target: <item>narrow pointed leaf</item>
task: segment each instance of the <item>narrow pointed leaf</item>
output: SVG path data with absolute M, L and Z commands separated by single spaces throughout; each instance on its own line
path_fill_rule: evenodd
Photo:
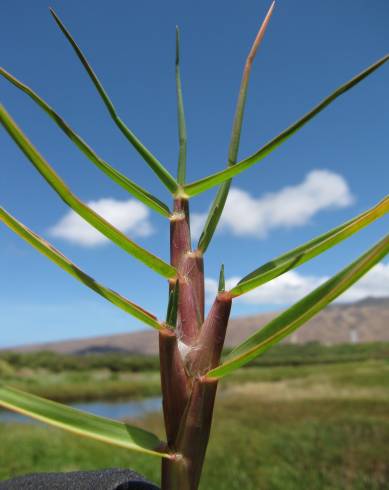
M 224 264 L 222 264 L 221 267 L 219 276 L 218 291 L 219 292 L 224 292 L 225 290 L 225 277 L 224 268 Z
M 229 191 L 231 183 L 231 179 L 229 179 L 220 186 L 209 210 L 205 224 L 197 245 L 198 250 L 205 253 L 210 243 L 218 225 Z
M 169 299 L 167 311 L 166 322 L 171 328 L 176 328 L 178 310 L 179 290 L 179 281 L 176 281 L 174 286 L 169 293 Z
M 65 122 L 63 118 L 56 113 L 54 109 L 29 87 L 16 78 L 4 69 L 0 67 L 0 74 L 23 92 L 30 96 L 33 101 L 37 103 L 62 130 L 69 138 L 90 160 L 94 164 L 109 177 L 123 188 L 145 204 L 159 213 L 166 217 L 170 217 L 170 211 L 167 205 L 132 181 L 97 155 L 93 149 Z
M 290 126 L 266 144 L 259 150 L 250 156 L 233 166 L 184 186 L 183 194 L 188 197 L 192 197 L 226 181 L 239 174 L 264 158 L 300 129 L 319 113 L 340 96 L 349 90 L 389 60 L 389 54 L 382 58 L 336 90 L 295 123 Z
M 326 233 L 267 263 L 243 278 L 235 287 L 229 291 L 234 298 L 249 291 L 298 266 L 320 254 L 335 245 L 344 240 L 382 216 L 389 212 L 389 195 L 375 206 L 361 214 Z
M 57 15 L 51 8 L 50 11 L 57 24 L 71 45 L 82 64 L 86 70 L 92 82 L 97 90 L 111 117 L 124 136 L 134 147 L 158 177 L 173 194 L 177 189 L 177 183 L 173 176 L 168 171 L 158 160 L 141 142 L 119 117 L 113 104 L 98 78 L 81 50 L 74 40 L 71 35 Z
M 187 141 L 186 125 L 185 118 L 181 79 L 180 70 L 180 38 L 179 29 L 177 25 L 176 30 L 176 57 L 175 66 L 176 86 L 177 100 L 178 122 L 179 148 L 178 170 L 177 177 L 178 184 L 182 185 L 185 183 L 186 173 L 186 163 Z
M 71 275 L 88 287 L 109 301 L 123 310 L 147 324 L 159 330 L 162 326 L 156 317 L 142 308 L 123 297 L 116 292 L 100 284 L 81 270 L 65 256 L 44 239 L 35 233 L 7 212 L 4 208 L 0 207 L 0 220 L 23 239 Z
M 251 47 L 244 66 L 240 88 L 236 108 L 233 124 L 228 156 L 228 165 L 232 165 L 236 164 L 240 143 L 241 133 L 245 108 L 248 88 L 252 65 L 260 45 L 263 39 L 271 18 L 275 5 L 275 1 L 273 1 L 258 31 L 255 39 Z
M 107 418 L 98 416 L 72 408 L 68 406 L 45 399 L 0 383 L 0 406 L 46 423 L 88 438 L 95 439 L 109 444 L 159 457 L 171 458 L 168 453 L 159 451 L 164 445 L 156 435 L 140 428 Z
M 175 269 L 170 265 L 138 245 L 96 213 L 73 194 L 64 182 L 56 173 L 27 138 L 11 117 L 7 112 L 4 107 L 0 105 L 0 120 L 3 125 L 15 142 L 39 172 L 49 184 L 72 209 L 113 242 L 163 276 L 170 279 L 176 275 Z
M 247 58 L 243 72 L 233 124 L 228 156 L 228 167 L 235 165 L 237 160 L 240 143 L 240 139 L 242 127 L 248 87 L 252 64 L 265 33 L 275 6 L 275 1 L 273 1 L 261 25 Z M 231 181 L 230 179 L 222 183 L 212 204 L 205 224 L 198 243 L 198 249 L 204 253 L 207 249 L 221 217 L 230 188 Z
M 367 252 L 350 265 L 337 274 L 273 320 L 241 344 L 233 349 L 222 364 L 209 372 L 207 376 L 214 378 L 219 378 L 231 373 L 238 368 L 246 364 L 263 353 L 273 345 L 277 343 L 305 323 L 351 286 L 389 253 L 389 234 Z

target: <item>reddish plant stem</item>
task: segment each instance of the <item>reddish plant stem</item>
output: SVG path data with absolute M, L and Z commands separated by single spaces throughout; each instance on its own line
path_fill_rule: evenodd
M 230 314 L 232 301 L 231 295 L 227 292 L 219 292 L 206 319 L 203 325 L 200 333 L 193 347 L 186 360 L 187 371 L 193 376 L 201 376 L 211 369 L 218 366 L 224 344 L 227 327 Z
M 203 256 L 201 251 L 197 250 L 187 256 L 187 274 L 192 285 L 197 307 L 199 314 L 200 326 L 204 321 L 205 294 L 204 287 L 204 265 Z
M 178 271 L 179 293 L 177 324 L 177 334 L 181 350 L 181 360 L 185 365 L 189 388 L 191 392 L 183 410 L 184 399 L 180 396 L 173 404 L 177 405 L 169 409 L 169 403 L 164 403 L 165 421 L 168 433 L 172 436 L 170 440 L 177 456 L 175 460 L 162 462 L 162 490 L 197 490 L 200 478 L 210 433 L 214 403 L 217 387 L 217 380 L 208 380 L 204 375 L 219 364 L 230 314 L 232 297 L 229 293 L 219 292 L 204 323 L 204 276 L 202 252 L 206 248 L 219 220 L 228 192 L 230 182 L 225 182 L 218 193 L 208 226 L 208 234 L 204 240 L 200 240 L 200 249 L 192 253 L 190 232 L 189 209 L 187 200 L 179 198 L 174 201 L 174 212 L 171 218 L 171 261 Z M 244 68 L 235 117 L 228 159 L 229 165 L 233 165 L 237 158 L 247 90 L 252 63 L 265 32 L 274 8 L 273 2 L 259 31 L 251 49 Z M 167 380 L 169 373 L 162 375 L 164 396 L 175 387 L 179 390 L 183 389 L 175 373 L 171 372 L 171 379 Z M 178 349 L 177 343 L 174 339 L 174 347 L 169 344 L 164 355 L 173 356 Z M 166 364 L 171 370 L 177 363 L 172 360 L 161 363 L 161 368 Z M 164 337 L 160 336 L 160 342 L 165 342 Z M 177 417 L 173 422 L 170 417 Z
M 171 262 L 178 272 L 178 278 L 180 289 L 178 308 L 177 335 L 179 340 L 188 346 L 192 345 L 196 338 L 204 318 L 204 283 L 203 260 L 202 255 L 197 252 L 192 252 L 189 219 L 189 205 L 187 200 L 179 198 L 174 201 L 174 210 L 171 220 Z
M 169 450 L 175 452 L 175 443 L 177 436 L 181 419 L 187 405 L 190 395 L 189 379 L 186 374 L 179 350 L 175 333 L 169 329 L 165 328 L 160 331 L 159 336 L 159 344 L 160 366 L 162 394 L 162 399 L 165 427 Z M 174 462 L 162 457 L 161 485 L 163 490 L 172 489 L 171 476 L 174 472 Z
M 187 199 L 176 199 L 174 202 L 174 210 L 170 220 L 170 246 L 171 264 L 179 270 L 181 262 L 186 253 L 191 251 L 191 241 L 189 219 L 189 204 Z
M 194 381 L 190 400 L 184 415 L 182 421 L 176 444 L 178 453 L 182 455 L 182 459 L 172 464 L 171 480 L 170 481 L 172 490 L 197 490 L 199 483 L 203 464 L 210 434 L 214 404 L 218 381 L 214 379 L 199 378 Z
M 195 342 L 204 319 L 204 282 L 203 261 L 202 256 L 194 252 L 189 252 L 183 258 L 180 265 L 180 276 L 179 280 L 180 288 L 178 316 L 178 329 L 181 341 L 190 346 Z
M 162 490 L 197 490 L 201 474 L 211 428 L 214 403 L 217 387 L 217 380 L 207 378 L 201 375 L 219 363 L 230 313 L 232 300 L 230 294 L 222 292 L 218 294 L 198 337 L 192 349 L 186 359 L 186 367 L 193 380 L 190 397 L 181 420 L 179 431 L 174 446 L 176 451 L 181 457 L 176 461 L 165 463 L 165 471 L 169 474 L 164 478 L 169 484 Z
M 188 402 L 190 394 L 189 380 L 186 374 L 178 347 L 175 333 L 169 329 L 165 328 L 159 332 L 159 349 L 161 374 L 162 398 L 164 416 L 167 439 L 169 447 L 173 448 L 179 428 L 180 420 Z
M 164 416 L 169 449 L 176 455 L 175 459 L 162 461 L 162 490 L 197 490 L 210 434 L 214 403 L 217 387 L 217 380 L 209 380 L 201 376 L 219 363 L 231 307 L 231 296 L 227 293 L 219 293 L 204 323 L 204 276 L 202 255 L 198 250 L 192 253 L 189 222 L 189 209 L 187 201 L 178 198 L 174 204 L 174 212 L 171 218 L 171 261 L 178 271 L 179 290 L 177 324 L 175 332 L 167 328 L 162 330 L 159 337 L 160 349 L 161 378 Z

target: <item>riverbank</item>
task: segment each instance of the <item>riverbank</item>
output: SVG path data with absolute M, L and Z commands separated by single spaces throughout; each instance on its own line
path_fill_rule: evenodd
M 156 397 L 160 395 L 160 377 L 158 371 L 137 373 L 113 373 L 106 369 L 99 369 L 80 372 L 72 371 L 65 371 L 57 374 L 41 368 L 36 370 L 26 369 L 19 370 L 6 378 L 2 378 L 3 382 L 18 388 L 43 397 L 62 402 L 70 402 L 104 400 L 135 399 L 150 397 Z
M 104 400 L 135 399 L 160 396 L 160 379 L 158 369 L 158 358 L 118 354 L 105 354 L 82 356 L 67 356 L 47 352 L 37 353 L 1 353 L 0 358 L 0 377 L 3 382 L 46 398 L 62 402 L 70 402 Z M 385 362 L 389 357 L 389 343 L 375 343 L 370 344 L 323 346 L 317 344 L 295 345 L 279 345 L 259 358 L 249 367 L 238 371 L 232 376 L 225 379 L 221 385 L 221 390 L 233 383 L 241 383 L 260 379 L 267 382 L 285 379 L 289 381 L 295 378 L 308 378 L 322 372 L 333 380 L 339 378 L 338 385 L 342 385 L 344 372 L 353 373 L 360 364 Z

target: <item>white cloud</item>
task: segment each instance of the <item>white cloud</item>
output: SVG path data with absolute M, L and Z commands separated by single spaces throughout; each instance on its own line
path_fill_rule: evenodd
M 221 220 L 219 229 L 228 231 L 237 236 L 252 236 L 264 239 L 271 229 L 296 227 L 306 225 L 313 216 L 321 210 L 339 208 L 349 206 L 354 200 L 346 181 L 341 175 L 325 170 L 315 170 L 310 172 L 301 184 L 286 187 L 274 193 L 269 193 L 257 198 L 245 191 L 237 188 L 231 188 Z M 193 213 L 192 218 L 192 228 L 194 236 L 198 236 L 206 219 L 207 213 Z
M 301 274 L 295 271 L 289 271 L 281 276 L 237 298 L 236 301 L 246 304 L 271 305 L 286 305 L 294 303 L 310 292 L 329 278 L 322 276 L 310 276 Z M 338 298 L 336 302 L 351 302 L 360 300 L 369 297 L 389 297 L 389 263 L 379 263 L 374 267 L 358 282 Z M 206 293 L 208 301 L 212 301 L 217 291 L 217 281 L 208 277 L 205 283 Z M 231 289 L 241 278 L 234 277 L 226 280 L 226 289 Z
M 247 293 L 236 299 L 236 301 L 247 304 L 282 305 L 292 303 L 303 297 L 327 279 L 323 277 L 308 276 L 304 276 L 294 271 L 290 271 L 269 282 Z M 212 298 L 215 294 L 217 290 L 217 282 L 212 279 L 206 279 L 206 292 L 208 298 Z M 241 279 L 238 277 L 234 277 L 226 280 L 226 289 L 232 288 Z
M 194 240 L 199 238 L 206 220 L 207 216 L 208 213 L 191 213 L 190 218 L 190 224 L 191 234 Z
M 148 236 L 153 233 L 153 229 L 149 219 L 149 209 L 144 205 L 134 200 L 119 201 L 112 198 L 103 198 L 98 200 L 87 202 L 88 206 L 102 216 L 114 226 L 124 233 L 131 233 L 132 236 Z M 52 227 L 49 229 L 49 233 L 56 238 L 61 238 L 73 243 L 88 247 L 92 247 L 106 243 L 108 243 L 108 239 L 77 214 L 71 210 Z

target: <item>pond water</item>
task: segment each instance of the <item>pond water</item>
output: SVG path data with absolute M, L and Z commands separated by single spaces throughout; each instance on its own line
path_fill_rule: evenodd
M 117 401 L 101 401 L 85 402 L 71 403 L 68 405 L 83 411 L 87 411 L 97 415 L 119 420 L 126 418 L 138 418 L 152 412 L 158 412 L 162 410 L 162 401 L 161 397 L 154 397 L 137 400 Z M 40 423 L 30 418 L 5 410 L 0 410 L 0 422 L 38 423 Z

